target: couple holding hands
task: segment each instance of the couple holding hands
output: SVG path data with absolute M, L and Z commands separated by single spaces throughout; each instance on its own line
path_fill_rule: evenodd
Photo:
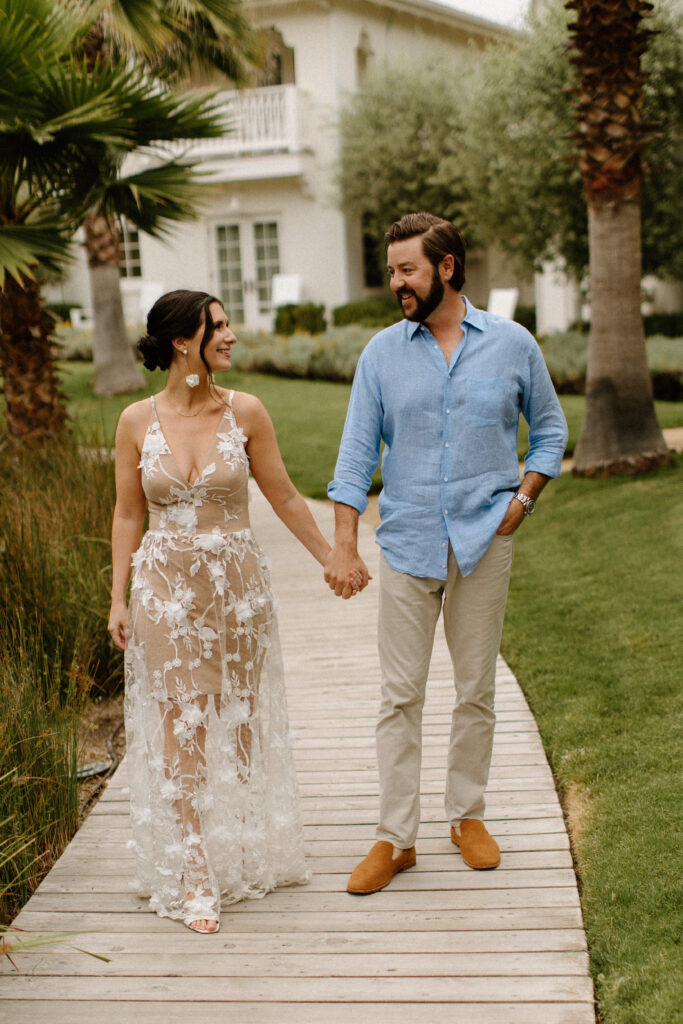
M 499 849 L 483 822 L 494 727 L 494 679 L 512 559 L 512 538 L 550 477 L 558 476 L 566 440 L 566 423 L 537 343 L 522 326 L 474 308 L 464 296 L 465 249 L 452 223 L 430 214 L 415 212 L 396 221 L 386 234 L 388 273 L 404 319 L 371 338 L 358 363 L 330 496 L 335 504 L 335 538 L 331 548 L 287 474 L 269 416 L 257 397 L 215 386 L 213 374 L 230 369 L 230 350 L 236 339 L 220 301 L 203 292 L 175 291 L 161 297 L 152 308 L 139 347 L 147 368 L 168 370 L 167 385 L 159 394 L 125 408 L 117 427 L 112 600 L 109 632 L 125 653 L 127 755 L 137 884 L 155 911 L 202 933 L 218 931 L 221 904 L 262 896 L 275 887 L 308 881 L 295 775 L 289 746 L 285 688 L 268 569 L 249 528 L 248 472 L 282 521 L 324 568 L 325 582 L 345 600 L 368 586 L 369 574 L 357 551 L 357 529 L 383 441 L 378 635 L 382 682 L 376 734 L 381 797 L 377 841 L 349 878 L 348 892 L 365 895 L 383 889 L 397 872 L 415 865 L 419 802 L 422 706 L 436 623 L 441 612 L 454 667 L 454 703 L 444 805 L 452 841 L 472 869 L 496 868 Z M 529 423 L 529 448 L 520 485 L 516 437 L 520 412 Z

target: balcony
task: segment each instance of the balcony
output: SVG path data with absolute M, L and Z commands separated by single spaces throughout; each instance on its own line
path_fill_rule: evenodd
M 222 102 L 230 129 L 224 137 L 194 143 L 187 154 L 189 158 L 201 161 L 203 170 L 210 174 L 213 181 L 241 181 L 301 175 L 302 171 L 300 128 L 300 97 L 295 86 L 286 85 L 220 93 L 218 99 Z

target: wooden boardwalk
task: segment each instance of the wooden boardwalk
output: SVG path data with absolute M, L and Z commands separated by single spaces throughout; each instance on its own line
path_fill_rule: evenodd
M 0 967 L 0 1022 L 67 1024 L 173 1024 L 227 1021 L 247 1024 L 594 1024 L 593 996 L 576 882 L 560 807 L 535 723 L 514 677 L 501 659 L 498 667 L 497 722 L 486 820 L 503 848 L 501 867 L 491 872 L 469 871 L 449 839 L 443 808 L 444 766 L 453 689 L 445 641 L 437 638 L 424 714 L 423 796 L 417 867 L 396 877 L 387 891 L 358 898 L 345 893 L 348 874 L 373 842 L 377 808 L 374 720 L 378 702 L 378 667 L 375 645 L 376 585 L 348 603 L 338 600 L 324 586 L 317 566 L 276 521 L 260 496 L 253 501 L 254 529 L 273 565 L 287 675 L 290 712 L 313 882 L 308 887 L 293 887 L 224 910 L 220 934 L 203 937 L 148 912 L 145 903 L 132 893 L 125 761 L 85 824 L 14 923 L 35 932 L 89 931 L 59 944 L 17 953 L 18 972 L 3 957 Z M 376 576 L 377 554 L 370 527 L 363 526 L 361 548 Z M 325 533 L 332 536 L 332 511 L 325 503 L 311 503 Z M 108 963 L 77 951 L 76 945 L 109 958 Z

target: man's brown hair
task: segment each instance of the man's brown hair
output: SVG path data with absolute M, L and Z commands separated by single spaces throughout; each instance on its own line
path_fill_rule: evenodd
M 452 254 L 455 263 L 454 272 L 448 282 L 454 290 L 460 291 L 465 282 L 465 247 L 461 237 L 451 222 L 445 219 L 426 212 L 408 213 L 393 223 L 385 235 L 385 246 L 421 235 L 423 251 L 436 269 L 447 254 Z

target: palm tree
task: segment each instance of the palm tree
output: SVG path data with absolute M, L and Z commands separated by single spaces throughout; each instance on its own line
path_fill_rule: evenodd
M 110 66 L 98 64 L 91 69 L 72 55 L 79 50 L 91 21 L 78 3 L 64 3 L 58 11 L 50 0 L 0 0 L 0 176 L 0 372 L 4 380 L 7 433 L 12 439 L 42 440 L 60 433 L 67 418 L 54 371 L 52 321 L 42 308 L 37 272 L 40 266 L 55 267 L 68 258 L 70 240 L 89 209 L 97 208 L 107 218 L 123 212 L 134 225 L 157 235 L 172 222 L 192 216 L 200 188 L 193 166 L 163 153 L 159 140 L 176 144 L 179 140 L 219 136 L 225 130 L 206 93 L 181 98 L 122 61 Z M 119 170 L 124 158 L 142 150 L 148 155 L 147 165 L 124 176 Z
M 177 81 L 197 70 L 218 70 L 236 82 L 244 80 L 258 52 L 256 37 L 249 30 L 242 13 L 240 0 L 104 0 L 80 0 L 97 15 L 83 42 L 82 52 L 91 67 L 103 61 L 123 58 L 145 66 L 156 78 Z M 94 336 L 95 389 L 97 394 L 113 394 L 141 387 L 141 375 L 126 336 L 119 275 L 120 256 L 118 218 L 103 216 L 102 209 L 92 208 L 85 222 L 85 241 L 90 271 L 95 330 Z
M 639 64 L 651 34 L 641 22 L 654 6 L 644 0 L 568 0 L 565 7 L 576 11 L 577 19 L 570 27 L 578 78 L 575 95 L 577 129 L 574 135 L 580 146 L 580 165 L 588 207 L 591 296 L 591 322 L 586 389 L 586 415 L 575 453 L 575 471 L 578 475 L 597 476 L 640 471 L 673 461 L 655 416 L 640 305 L 641 269 L 641 224 L 640 199 L 643 174 L 642 150 L 653 137 L 653 126 L 643 122 L 642 114 L 644 74 Z

